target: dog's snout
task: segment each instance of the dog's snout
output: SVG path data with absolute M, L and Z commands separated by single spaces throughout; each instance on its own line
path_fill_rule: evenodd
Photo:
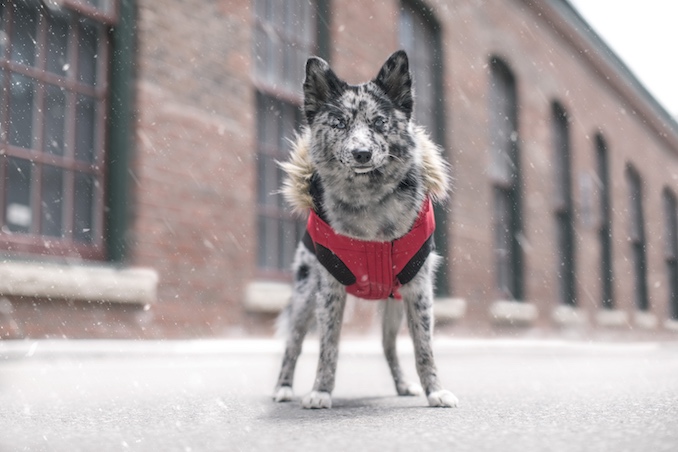
M 361 149 L 357 149 L 352 151 L 353 157 L 357 163 L 361 164 L 365 164 L 369 162 L 370 161 L 372 156 L 372 152 L 368 150 Z

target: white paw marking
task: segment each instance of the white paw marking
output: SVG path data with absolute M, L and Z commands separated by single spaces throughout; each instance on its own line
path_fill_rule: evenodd
M 428 396 L 429 405 L 432 407 L 458 407 L 458 400 L 456 396 L 451 392 L 447 390 L 441 390 L 430 393 Z
M 331 408 L 332 402 L 330 393 L 322 391 L 313 391 L 302 399 L 302 407 L 306 409 L 314 409 Z
M 400 396 L 419 396 L 423 394 L 423 390 L 421 386 L 417 384 L 404 382 L 397 386 L 397 391 Z
M 293 392 L 291 387 L 289 386 L 280 386 L 282 387 L 278 388 L 274 396 L 275 403 L 276 402 L 286 402 L 291 400 L 293 396 Z

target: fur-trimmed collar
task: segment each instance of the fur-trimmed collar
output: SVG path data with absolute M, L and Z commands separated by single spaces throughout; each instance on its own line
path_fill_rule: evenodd
M 309 155 L 309 150 L 311 139 L 310 129 L 304 128 L 295 138 L 292 142 L 292 149 L 288 161 L 278 163 L 287 176 L 283 182 L 281 193 L 296 213 L 305 214 L 310 209 L 315 209 L 310 191 L 311 181 L 315 171 Z M 417 151 L 421 153 L 423 170 L 424 184 L 428 196 L 434 201 L 440 201 L 446 199 L 450 190 L 449 165 L 442 157 L 440 148 L 434 143 L 422 127 L 413 125 L 411 132 Z

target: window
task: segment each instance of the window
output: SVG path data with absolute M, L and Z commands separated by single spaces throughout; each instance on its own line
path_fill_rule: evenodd
M 674 320 L 678 320 L 678 204 L 675 196 L 673 192 L 667 188 L 663 193 L 663 206 L 665 221 L 664 254 L 667 266 L 669 309 L 670 318 Z
M 107 71 L 110 53 L 107 23 L 114 20 L 116 16 L 97 12 L 99 7 L 114 10 L 115 2 L 75 0 L 45 3 L 35 0 L 17 0 L 0 4 L 1 30 L 4 38 L 0 43 L 0 178 L 0 250 L 100 259 L 104 259 L 104 178 L 106 167 L 105 131 L 108 96 Z
M 601 300 L 603 308 L 610 309 L 614 308 L 613 272 L 612 259 L 612 234 L 611 201 L 609 175 L 609 166 L 607 146 L 602 136 L 598 134 L 595 139 L 597 167 L 597 173 L 600 195 L 599 200 L 600 204 L 599 209 L 599 227 L 598 232 L 600 247 L 600 269 L 601 291 Z
M 569 120 L 566 112 L 560 104 L 555 101 L 552 105 L 552 127 L 554 158 L 555 205 L 554 212 L 556 221 L 558 262 L 557 263 L 557 273 L 560 284 L 560 303 L 566 305 L 576 306 L 576 289 L 574 247 L 575 249 L 573 217 L 573 207 L 571 191 L 571 165 L 569 131 Z
M 399 37 L 401 47 L 408 52 L 408 56 L 413 79 L 415 98 L 414 121 L 425 127 L 435 142 L 439 144 L 444 148 L 444 100 L 442 90 L 442 64 L 439 27 L 432 11 L 426 8 L 416 6 L 409 1 L 401 3 Z M 438 267 L 436 278 L 436 296 L 447 296 L 450 292 L 450 284 L 448 276 L 448 269 L 449 265 L 447 239 L 447 214 L 444 206 L 434 206 L 437 225 L 434 238 L 438 252 L 443 258 L 443 264 Z
M 253 55 L 256 62 L 253 76 L 257 89 L 256 100 L 257 122 L 257 211 L 258 245 L 257 264 L 260 274 L 266 277 L 287 278 L 298 240 L 305 230 L 305 222 L 293 215 L 278 192 L 281 186 L 283 174 L 276 162 L 285 160 L 289 151 L 287 140 L 301 124 L 300 104 L 305 62 L 310 55 L 315 53 L 319 30 L 325 30 L 327 26 L 326 15 L 317 13 L 319 8 L 326 13 L 324 2 L 313 3 L 307 0 L 254 0 L 254 42 Z M 326 19 L 321 22 L 315 18 L 319 15 Z
M 646 243 L 644 231 L 644 222 L 642 204 L 642 182 L 640 176 L 635 169 L 629 166 L 626 172 L 627 183 L 629 188 L 630 238 L 633 259 L 635 280 L 635 295 L 636 305 L 639 310 L 644 311 L 648 310 L 649 306 L 647 282 L 647 272 Z
M 500 297 L 511 300 L 523 300 L 522 253 L 520 242 L 522 235 L 518 124 L 517 111 L 517 96 L 514 77 L 507 65 L 498 58 L 490 58 L 490 142 L 491 163 L 490 172 L 494 186 L 495 253 L 496 265 L 496 282 Z

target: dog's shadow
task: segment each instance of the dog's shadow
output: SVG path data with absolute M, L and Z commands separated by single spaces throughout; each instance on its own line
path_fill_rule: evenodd
M 367 418 L 383 416 L 384 412 L 396 410 L 428 409 L 426 399 L 422 397 L 401 397 L 395 396 L 379 396 L 352 398 L 332 397 L 332 409 L 302 409 L 301 404 L 301 397 L 295 397 L 290 402 L 278 403 L 270 401 L 271 407 L 267 414 L 262 417 L 275 422 L 293 422 L 313 420 L 317 422 L 330 421 L 334 422 L 338 419 L 349 417 L 353 419 L 358 418 Z

